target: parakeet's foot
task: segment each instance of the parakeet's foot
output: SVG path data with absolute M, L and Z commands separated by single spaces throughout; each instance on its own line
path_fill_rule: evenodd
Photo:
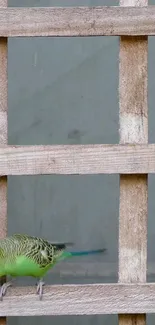
M 42 300 L 43 294 L 43 286 L 45 285 L 45 281 L 44 283 L 42 279 L 40 279 L 37 285 L 37 294 L 39 294 L 39 299 Z
M 8 287 L 12 286 L 12 282 L 7 282 L 3 284 L 0 289 L 0 300 L 1 302 L 3 300 L 3 296 L 5 296 L 6 292 L 8 288 Z

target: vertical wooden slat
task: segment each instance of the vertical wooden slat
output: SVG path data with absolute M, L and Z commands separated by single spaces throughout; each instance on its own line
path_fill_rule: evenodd
M 0 38 L 0 145 L 3 144 L 7 144 L 7 135 L 8 131 L 7 118 L 7 105 L 8 107 L 7 98 L 8 89 L 7 80 L 7 38 Z M 0 180 L 0 238 L 2 238 L 6 236 L 7 232 L 7 177 L 1 177 Z M 0 7 L 6 7 L 7 5 L 7 0 L 0 0 Z M 6 317 L 0 317 L 0 325 L 6 325 Z M 1 284 L 5 281 L 5 277 L 1 279 Z
M 147 198 L 148 194 L 147 175 L 120 175 L 120 193 L 119 246 L 119 282 L 146 282 L 147 251 Z M 148 119 L 147 96 L 147 58 L 148 44 L 147 37 L 120 37 L 120 54 L 119 77 L 120 123 L 120 143 L 148 143 Z M 119 325 L 128 325 L 132 324 L 143 325 L 146 323 L 146 314 L 141 315 L 119 315 Z M 120 0 L 120 6 L 148 6 L 148 0 Z

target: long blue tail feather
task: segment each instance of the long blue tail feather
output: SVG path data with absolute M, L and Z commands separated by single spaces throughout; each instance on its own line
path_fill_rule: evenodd
M 72 255 L 70 256 L 76 256 L 89 255 L 102 253 L 106 251 L 106 249 L 104 248 L 102 249 L 93 250 L 79 251 L 72 251 L 68 252 Z

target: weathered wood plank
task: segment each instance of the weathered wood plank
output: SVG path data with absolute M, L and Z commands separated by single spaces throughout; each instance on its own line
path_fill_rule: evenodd
M 51 174 L 96 174 L 105 173 L 109 174 L 116 173 L 131 174 L 155 173 L 155 144 L 143 145 L 75 145 L 33 146 L 12 146 L 0 147 L 0 175 L 28 175 Z
M 0 38 L 0 145 L 6 145 L 7 143 L 8 126 L 7 121 L 7 95 L 8 91 L 7 86 L 8 81 L 7 78 L 7 38 Z M 7 178 L 5 175 L 4 177 L 0 177 L 0 238 L 6 237 L 7 233 Z M 6 317 L 0 317 L 0 325 L 6 325 L 7 321 Z M 2 7 L 7 7 L 7 0 L 0 0 L 0 10 L 1 8 Z M 0 279 L 0 284 L 1 284 L 6 281 L 5 277 L 4 277 Z
M 102 6 L 104 7 L 71 7 L 63 8 L 59 7 L 41 8 L 5 8 L 0 8 L 0 36 L 10 37 L 25 36 L 84 36 L 107 35 L 111 36 L 118 35 L 155 35 L 155 6 L 151 6 L 143 8 L 123 8 L 117 6 L 115 7 L 109 6 L 111 7 Z
M 119 230 L 119 282 L 133 283 L 146 281 L 147 255 L 147 200 L 148 192 L 147 175 L 120 175 L 120 207 Z M 147 95 L 147 60 L 148 44 L 147 37 L 121 37 L 120 42 L 119 92 L 120 96 L 120 143 L 148 143 L 148 118 Z M 139 315 L 139 310 L 137 310 L 134 315 L 125 315 L 121 312 L 119 316 L 119 325 L 146 325 L 146 317 L 145 310 L 143 310 L 143 315 Z M 120 6 L 147 6 L 148 0 L 120 0 Z
M 14 288 L 8 289 L 7 295 L 4 298 L 3 302 L 0 303 L 1 306 L 0 311 L 0 316 L 6 316 L 4 315 L 12 316 L 57 315 L 84 315 L 107 314 L 128 313 L 132 314 L 137 313 L 155 313 L 155 284 L 94 284 L 90 285 L 63 285 L 45 286 L 43 300 L 40 302 L 36 293 L 36 288 L 32 287 Z

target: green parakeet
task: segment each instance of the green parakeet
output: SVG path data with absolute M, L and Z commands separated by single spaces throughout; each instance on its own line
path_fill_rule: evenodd
M 105 249 L 92 250 L 88 251 L 72 252 L 64 251 L 69 244 L 70 243 L 52 243 L 40 238 L 32 236 L 20 234 L 15 234 L 0 240 L 0 277 L 10 275 L 11 277 L 26 276 L 31 276 L 39 279 L 37 286 L 37 295 L 38 293 L 41 301 L 43 293 L 43 284 L 44 286 L 43 278 L 47 271 L 53 267 L 57 263 L 61 260 L 69 257 L 100 253 L 105 251 Z M 2 300 L 4 295 L 5 295 L 8 287 L 13 284 L 10 282 L 6 282 L 1 286 L 0 293 L 0 300 Z

